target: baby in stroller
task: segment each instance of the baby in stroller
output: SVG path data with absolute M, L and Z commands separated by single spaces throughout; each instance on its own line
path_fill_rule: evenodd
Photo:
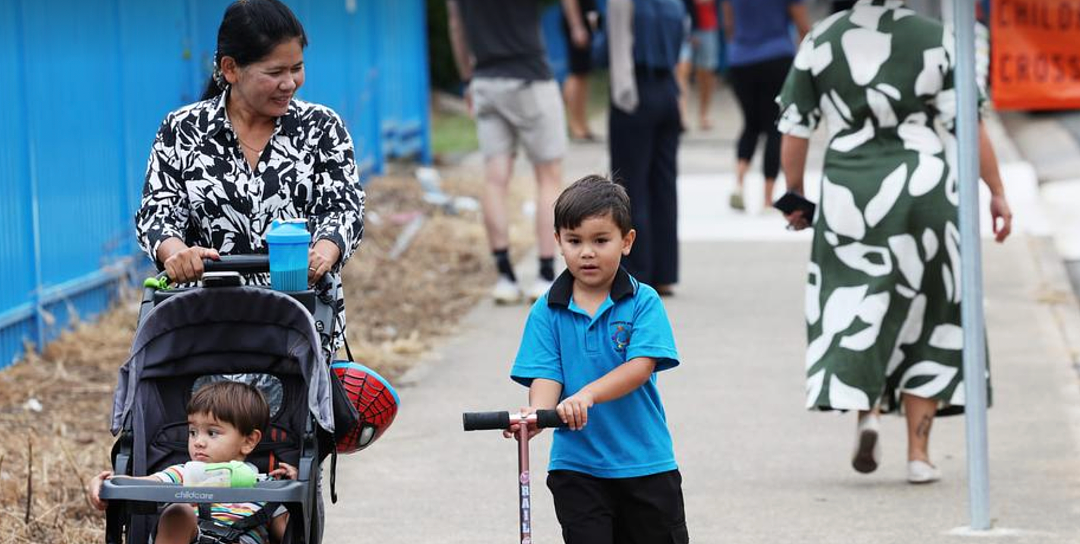
M 259 443 L 270 420 L 270 409 L 262 393 L 251 384 L 232 381 L 213 381 L 197 389 L 187 404 L 188 452 L 192 462 L 173 465 L 151 475 L 142 477 L 116 476 L 120 478 L 130 478 L 183 485 L 198 477 L 204 463 L 219 463 L 231 461 L 245 461 Z M 286 508 L 266 503 L 245 502 L 241 503 L 204 503 L 200 509 L 187 504 L 174 503 L 165 508 L 159 519 L 155 543 L 160 544 L 187 544 L 197 541 L 235 541 L 245 544 L 261 544 L 282 541 L 288 520 Z M 93 479 L 88 490 L 91 503 L 100 510 L 105 510 L 108 504 L 99 497 L 103 481 L 114 477 L 112 471 L 104 471 Z M 296 480 L 297 468 L 281 461 L 267 476 Z

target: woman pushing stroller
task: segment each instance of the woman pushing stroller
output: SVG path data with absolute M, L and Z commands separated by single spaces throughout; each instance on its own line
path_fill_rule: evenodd
M 357 248 L 362 238 L 364 193 L 360 185 L 352 140 L 340 117 L 328 107 L 295 99 L 305 80 L 303 49 L 308 44 L 304 28 L 289 8 L 277 0 L 246 0 L 233 2 L 226 10 L 218 31 L 213 73 L 201 101 L 169 113 L 161 125 L 151 150 L 136 228 L 140 246 L 175 283 L 199 281 L 204 271 L 203 259 L 218 259 L 220 255 L 266 254 L 265 235 L 274 219 L 306 218 L 314 243 L 309 250 L 308 282 L 317 286 L 318 295 L 337 310 L 337 333 L 324 341 L 324 350 L 332 355 L 342 344 L 345 318 L 340 269 Z M 268 276 L 247 277 L 248 283 L 269 284 Z M 325 275 L 330 281 L 318 283 Z
M 182 484 L 185 477 L 183 442 L 169 433 L 187 431 L 187 451 L 195 461 L 244 461 L 266 467 L 271 475 L 299 481 L 278 488 L 296 519 L 292 524 L 277 506 L 262 514 L 273 518 L 258 522 L 239 520 L 232 501 L 213 501 L 208 516 L 251 526 L 220 541 L 262 544 L 272 532 L 275 541 L 318 542 L 321 529 L 320 461 L 327 449 L 312 442 L 316 428 L 304 422 L 314 416 L 318 430 L 334 432 L 329 407 L 330 384 L 327 365 L 344 341 L 345 314 L 340 269 L 361 243 L 364 201 L 351 138 L 340 117 L 332 109 L 295 98 L 305 79 L 303 51 L 307 44 L 306 32 L 292 11 L 279 0 L 237 0 L 227 7 L 218 30 L 213 73 L 201 100 L 169 113 L 161 124 L 150 153 L 141 203 L 135 218 L 139 245 L 174 284 L 198 282 L 204 274 L 203 259 L 219 260 L 222 255 L 267 254 L 266 236 L 274 220 L 305 219 L 313 242 L 308 249 L 307 283 L 313 285 L 319 304 L 335 314 L 329 334 L 319 335 L 308 313 L 270 293 L 212 294 L 193 291 L 176 295 L 164 321 L 189 318 L 177 309 L 188 305 L 201 319 L 236 314 L 227 335 L 218 334 L 211 321 L 205 330 L 220 338 L 232 338 L 234 356 L 223 356 L 227 347 L 198 345 L 205 338 L 189 337 L 171 344 L 175 349 L 160 361 L 137 345 L 121 372 L 112 430 L 126 446 L 126 462 L 113 461 L 118 474 L 150 474 L 142 478 Z M 227 372 L 284 373 L 291 403 L 271 419 L 263 393 L 247 384 L 206 386 L 188 394 L 195 376 Z M 157 526 L 158 542 L 192 542 L 193 508 L 176 503 L 164 510 Z M 109 505 L 107 540 L 119 542 L 108 526 L 127 527 L 129 541 L 143 541 L 155 517 Z M 223 404 L 199 405 L 203 397 L 217 397 L 222 387 L 235 389 L 228 401 L 251 396 L 246 412 L 259 414 L 251 425 L 218 409 Z M 120 497 L 105 471 L 91 482 L 91 498 L 100 507 L 102 497 Z M 171 342 L 165 332 L 143 322 L 135 340 Z M 134 398 L 168 399 L 168 408 L 154 414 Z M 311 346 L 275 344 L 283 334 L 311 341 Z M 245 284 L 269 285 L 267 273 L 242 277 Z M 142 385 L 149 371 L 159 383 L 152 387 Z M 283 357 L 295 362 L 286 369 L 273 362 Z M 186 423 L 181 412 L 190 394 Z M 249 304 L 263 308 L 264 315 L 256 315 Z M 121 511 L 134 518 L 114 521 Z M 227 444 L 218 449 L 199 444 Z

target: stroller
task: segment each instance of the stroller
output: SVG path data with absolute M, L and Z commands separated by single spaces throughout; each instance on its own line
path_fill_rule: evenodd
M 100 498 L 107 500 L 106 537 L 107 544 L 141 544 L 151 541 L 156 529 L 159 508 L 166 503 L 198 503 L 206 512 L 210 503 L 265 502 L 264 510 L 271 512 L 279 505 L 287 509 L 290 516 L 283 542 L 289 544 L 318 544 L 321 539 L 323 513 L 319 482 L 322 461 L 331 454 L 331 488 L 333 492 L 336 465 L 335 430 L 348 432 L 360 421 L 356 409 L 350 405 L 338 380 L 332 377 L 322 351 L 321 335 L 333 334 L 335 312 L 310 290 L 284 294 L 264 287 L 240 286 L 240 273 L 267 272 L 267 256 L 224 257 L 218 262 L 209 261 L 201 287 L 161 290 L 146 288 L 130 357 L 120 370 L 114 401 L 111 431 L 118 436 L 112 452 L 114 474 L 144 476 L 188 460 L 186 406 L 194 388 L 207 379 L 242 379 L 262 389 L 271 406 L 271 420 L 261 442 L 246 460 L 266 474 L 282 461 L 297 467 L 297 480 L 259 482 L 252 488 L 189 487 L 123 478 L 106 480 Z M 199 542 L 228 542 L 231 537 L 204 533 Z

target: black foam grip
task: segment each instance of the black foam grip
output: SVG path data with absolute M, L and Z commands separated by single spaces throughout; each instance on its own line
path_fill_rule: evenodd
M 538 428 L 561 428 L 568 427 L 566 423 L 562 421 L 558 414 L 555 410 L 537 410 L 536 413 L 537 419 L 536 424 Z
M 509 412 L 505 411 L 499 412 L 469 412 L 463 413 L 463 425 L 465 431 L 484 430 L 502 430 L 510 428 L 510 417 Z
M 204 269 L 209 272 L 223 272 L 227 271 L 243 273 L 257 273 L 269 271 L 269 256 L 264 254 L 255 254 L 251 255 L 233 255 L 221 256 L 220 260 L 216 261 L 209 259 L 204 259 Z

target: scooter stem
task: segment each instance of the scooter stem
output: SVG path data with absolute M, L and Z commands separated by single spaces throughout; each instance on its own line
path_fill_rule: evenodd
M 517 435 L 519 455 L 518 463 L 519 475 L 518 479 L 519 483 L 520 517 L 520 544 L 531 544 L 531 493 L 529 463 L 529 426 L 525 421 L 521 421 Z

